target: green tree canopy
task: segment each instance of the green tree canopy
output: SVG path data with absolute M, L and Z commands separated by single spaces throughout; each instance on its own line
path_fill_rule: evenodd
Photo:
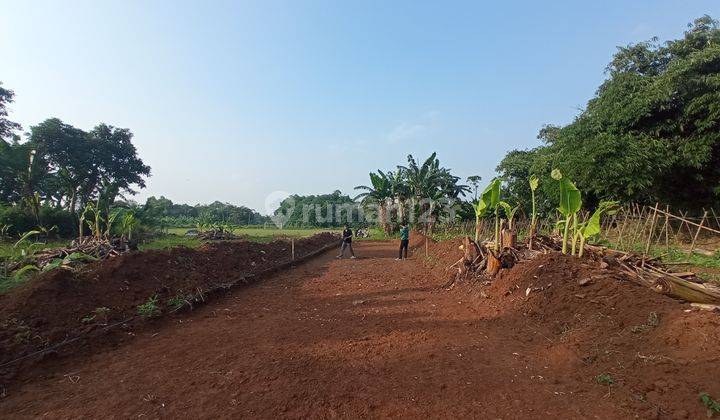
M 345 195 L 337 190 L 330 194 L 300 196 L 302 195 L 293 195 L 287 198 L 280 203 L 280 207 L 275 211 L 275 215 L 284 215 L 288 218 L 284 221 L 284 226 L 300 227 L 303 226 L 326 227 L 334 227 L 341 226 L 346 223 L 359 221 L 358 212 L 353 210 L 355 202 L 347 195 Z M 351 215 L 347 213 L 353 211 Z
M 2 87 L 2 82 L 0 82 L 0 140 L 9 137 L 13 132 L 21 129 L 20 124 L 11 121 L 7 119 L 8 113 L 7 105 L 14 101 L 14 91 L 6 89 Z
M 716 21 L 705 15 L 691 24 L 681 39 L 658 43 L 656 39 L 620 48 L 607 68 L 608 79 L 601 85 L 582 113 L 570 124 L 562 127 L 545 126 L 538 137 L 546 144 L 531 150 L 510 152 L 500 164 L 498 170 L 507 183 L 510 195 L 528 198 L 527 177 L 532 174 L 547 178 L 550 167 L 557 167 L 574 180 L 591 205 L 605 199 L 633 200 L 648 203 L 657 201 L 683 207 L 701 207 L 720 203 L 720 30 Z M 547 188 L 552 182 L 541 182 L 541 189 Z

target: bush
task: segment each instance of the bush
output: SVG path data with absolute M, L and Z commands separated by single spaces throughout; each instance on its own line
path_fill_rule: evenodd
M 9 236 L 16 237 L 23 233 L 35 228 L 36 224 L 32 216 L 16 206 L 0 206 L 0 225 L 10 226 L 7 231 Z
M 28 212 L 17 206 L 4 206 L 0 205 L 0 225 L 8 225 L 8 236 L 17 237 L 28 231 L 38 228 L 35 218 Z M 40 219 L 43 226 L 48 229 L 55 227 L 53 234 L 62 237 L 70 237 L 74 236 L 76 230 L 74 218 L 68 211 L 47 206 L 40 208 Z
M 52 207 L 43 207 L 40 211 L 40 219 L 43 226 L 49 229 L 55 227 L 56 227 L 55 233 L 59 236 L 64 238 L 75 237 L 77 230 L 77 228 L 75 220 L 71 213 L 65 210 Z

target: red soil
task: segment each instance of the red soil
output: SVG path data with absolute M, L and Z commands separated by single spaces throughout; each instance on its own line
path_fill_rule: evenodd
M 107 325 L 125 321 L 143 321 L 137 316 L 137 307 L 156 295 L 161 312 L 171 312 L 169 301 L 176 297 L 181 297 L 191 304 L 201 303 L 212 293 L 238 283 L 248 283 L 256 276 L 291 262 L 291 245 L 289 241 L 277 241 L 265 244 L 241 241 L 208 243 L 196 250 L 180 247 L 169 250 L 150 251 L 125 254 L 113 259 L 92 264 L 81 271 L 55 270 L 38 276 L 30 282 L 0 297 L 0 366 L 9 361 L 74 337 L 89 333 L 96 335 Z M 339 243 L 339 237 L 328 232 L 295 241 L 295 256 L 300 259 L 329 245 Z M 0 368 L 0 385 L 16 373 L 18 364 Z M 98 316 L 95 312 L 97 308 L 108 308 L 107 316 Z
M 127 344 L 83 357 L 63 357 L 47 365 L 43 375 L 29 375 L 0 399 L 0 411 L 17 416 L 46 415 L 63 418 L 85 416 L 148 417 L 386 417 L 567 418 L 700 418 L 706 414 L 697 396 L 702 391 L 720 399 L 720 319 L 716 314 L 683 311 L 689 307 L 631 283 L 618 274 L 584 261 L 552 253 L 521 263 L 484 286 L 482 282 L 467 283 L 448 291 L 437 288 L 448 279 L 444 268 L 461 257 L 455 243 L 430 244 L 427 258 L 421 245 L 412 260 L 395 262 L 396 243 L 364 242 L 356 244 L 357 260 L 335 260 L 331 252 L 251 286 L 235 290 L 199 309 L 132 332 Z M 606 386 L 595 379 L 607 373 L 615 383 Z M 592 282 L 580 287 L 578 280 L 590 277 Z

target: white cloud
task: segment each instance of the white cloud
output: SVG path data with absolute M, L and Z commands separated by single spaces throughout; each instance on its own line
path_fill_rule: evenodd
M 398 143 L 403 142 L 414 139 L 426 132 L 428 129 L 425 125 L 421 124 L 411 124 L 401 123 L 392 129 L 386 136 L 387 140 L 391 143 Z
M 438 119 L 439 111 L 431 110 L 422 114 L 418 119 L 419 121 L 409 123 L 405 122 L 398 124 L 385 135 L 386 140 L 390 143 L 399 143 L 417 139 L 425 135 L 434 128 Z

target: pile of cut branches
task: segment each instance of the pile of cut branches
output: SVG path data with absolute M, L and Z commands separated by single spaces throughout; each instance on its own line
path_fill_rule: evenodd
M 584 244 L 585 253 L 584 258 L 606 263 L 608 267 L 614 267 L 624 272 L 632 281 L 650 288 L 659 293 L 701 306 L 707 305 L 710 310 L 720 304 L 720 287 L 707 282 L 691 271 L 675 272 L 656 258 L 595 245 Z M 533 240 L 533 250 L 524 244 L 519 244 L 514 247 L 504 246 L 498 257 L 500 268 L 492 268 L 493 261 L 492 242 L 477 244 L 468 237 L 464 238 L 462 248 L 464 256 L 449 268 L 457 268 L 457 274 L 450 283 L 473 276 L 491 277 L 503 268 L 510 268 L 518 261 L 531 258 L 538 253 L 551 252 L 560 252 L 562 248 L 562 237 L 536 236 Z
M 511 268 L 519 261 L 526 259 L 530 259 L 538 251 L 533 251 L 523 244 L 515 244 L 516 236 L 505 235 L 505 230 L 503 230 L 501 250 L 496 253 L 493 241 L 476 242 L 469 237 L 464 237 L 463 243 L 459 248 L 463 253 L 463 257 L 446 269 L 457 269 L 455 277 L 448 282 L 445 287 L 450 286 L 456 282 L 479 277 L 487 277 L 491 278 L 498 274 L 501 269 L 507 269 Z
M 68 267 L 83 262 L 102 260 L 114 257 L 126 252 L 137 249 L 136 243 L 125 241 L 119 238 L 111 239 L 99 239 L 95 237 L 84 237 L 72 241 L 71 245 L 67 247 L 45 249 L 37 252 L 34 256 L 35 264 L 38 268 L 44 270 L 61 266 Z
M 229 231 L 221 229 L 214 229 L 212 230 L 205 231 L 197 233 L 197 238 L 201 240 L 207 241 L 228 240 L 238 240 L 243 238 Z

